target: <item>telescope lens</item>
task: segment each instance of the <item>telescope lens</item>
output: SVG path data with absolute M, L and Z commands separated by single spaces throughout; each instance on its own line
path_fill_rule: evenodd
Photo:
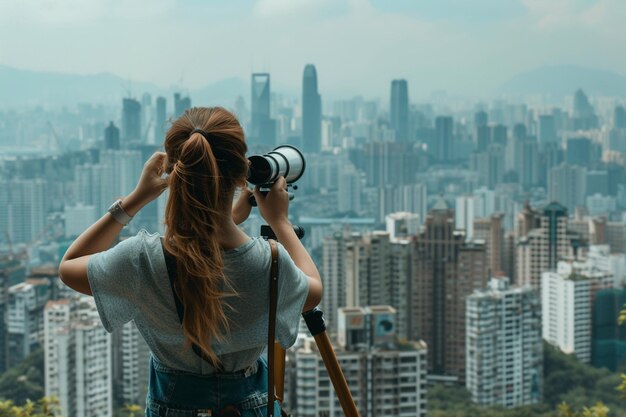
M 279 176 L 284 176 L 288 184 L 298 180 L 302 176 L 305 166 L 305 161 L 301 152 L 295 147 L 288 145 L 283 145 L 264 155 L 254 155 L 249 158 L 250 164 L 248 178 L 249 182 L 256 185 L 270 184 L 276 181 Z
M 266 158 L 265 156 L 257 155 L 249 157 L 250 165 L 248 181 L 253 184 L 258 185 L 270 183 L 278 170 L 274 159 Z

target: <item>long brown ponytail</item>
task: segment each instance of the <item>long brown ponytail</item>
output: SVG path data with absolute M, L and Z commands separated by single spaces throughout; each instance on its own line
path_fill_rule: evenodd
M 234 189 L 245 179 L 248 165 L 245 155 L 247 149 L 242 128 L 234 115 L 222 108 L 190 108 L 181 117 L 174 121 L 165 138 L 164 145 L 167 155 L 166 170 L 169 174 L 169 195 L 165 211 L 165 229 L 164 248 L 177 259 L 177 271 L 174 289 L 184 305 L 183 331 L 188 342 L 197 345 L 214 366 L 219 366 L 219 360 L 211 346 L 211 340 L 224 341 L 224 332 L 229 331 L 229 322 L 224 310 L 230 304 L 224 299 L 237 295 L 223 271 L 224 265 L 217 234 L 220 229 L 220 222 L 230 211 Z M 209 140 L 199 133 L 190 133 L 195 129 L 201 129 L 210 135 Z

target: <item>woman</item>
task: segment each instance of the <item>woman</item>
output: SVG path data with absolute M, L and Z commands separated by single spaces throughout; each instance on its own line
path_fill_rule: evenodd
M 269 291 L 270 245 L 261 238 L 250 238 L 237 227 L 250 213 L 246 183 L 248 164 L 243 131 L 236 118 L 223 108 L 191 108 L 173 123 L 165 138 L 165 153 L 157 152 L 146 162 L 135 190 L 112 207 L 102 218 L 80 235 L 67 251 L 60 265 L 59 273 L 64 283 L 79 292 L 93 296 L 104 327 L 110 332 L 133 319 L 151 350 L 151 370 L 146 415 L 177 417 L 230 415 L 255 416 L 266 414 L 267 392 L 267 362 L 261 354 L 267 343 Z M 279 280 L 276 337 L 283 347 L 288 348 L 295 343 L 300 313 L 316 306 L 321 301 L 322 287 L 317 269 L 287 220 L 289 199 L 284 178 L 280 178 L 266 195 L 254 190 L 260 213 L 274 231 L 279 241 Z M 109 249 L 125 222 L 169 187 L 169 195 L 165 212 L 165 237 L 143 231 Z M 232 206 L 236 187 L 243 187 L 240 199 Z

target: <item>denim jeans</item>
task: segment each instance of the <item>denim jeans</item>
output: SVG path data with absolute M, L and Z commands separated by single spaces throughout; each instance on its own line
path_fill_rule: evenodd
M 241 417 L 267 417 L 267 383 L 268 373 L 266 357 L 261 356 L 254 365 L 247 369 L 231 373 L 204 375 L 189 373 L 168 368 L 151 355 L 150 362 L 151 366 L 145 416 L 150 417 L 215 417 L 221 415 L 217 412 L 230 405 L 234 405 L 240 412 Z M 279 403 L 275 401 L 275 416 L 280 417 Z

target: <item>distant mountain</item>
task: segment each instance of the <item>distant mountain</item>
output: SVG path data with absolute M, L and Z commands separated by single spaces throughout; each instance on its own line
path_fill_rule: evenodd
M 83 75 L 35 71 L 18 69 L 0 65 L 0 108 L 11 108 L 29 106 L 73 106 L 79 103 L 98 103 L 112 105 L 121 105 L 121 99 L 130 93 L 139 100 L 145 92 L 152 94 L 154 99 L 156 95 L 162 95 L 168 98 L 168 107 L 172 106 L 172 96 L 175 88 L 162 88 L 152 83 L 128 80 L 113 74 L 106 73 Z M 249 94 L 249 86 L 242 80 L 238 78 L 231 78 L 213 83 L 199 89 L 182 92 L 190 95 L 193 105 L 220 105 L 233 108 L 237 95 L 242 95 L 247 98 Z
M 64 105 L 73 105 L 77 103 L 86 102 L 110 104 L 120 103 L 122 97 L 126 96 L 129 87 L 135 96 L 141 96 L 144 92 L 155 93 L 161 90 L 155 84 L 127 80 L 121 77 L 106 73 L 83 75 L 33 71 L 0 66 L 0 107 L 13 107 L 43 105 L 55 106 Z
M 516 75 L 496 89 L 496 93 L 500 95 L 515 95 L 540 94 L 561 100 L 564 96 L 572 95 L 576 89 L 581 88 L 590 95 L 626 97 L 626 76 L 610 71 L 567 65 L 542 67 Z

